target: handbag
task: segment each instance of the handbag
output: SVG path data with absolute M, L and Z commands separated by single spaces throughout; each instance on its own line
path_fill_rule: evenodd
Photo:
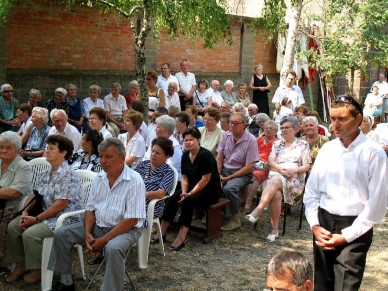
M 35 217 L 42 213 L 47 207 L 46 206 L 42 195 L 35 189 L 34 190 L 33 188 L 34 198 L 30 200 L 28 204 L 25 206 L 19 211 L 14 214 L 14 218 L 21 215 L 26 208 L 34 201 L 35 201 L 35 203 L 33 207 L 29 210 L 28 214 Z

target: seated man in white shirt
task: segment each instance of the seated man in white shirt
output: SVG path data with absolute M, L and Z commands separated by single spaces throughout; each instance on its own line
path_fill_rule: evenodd
M 217 80 L 212 80 L 211 85 L 211 86 L 208 90 L 207 88 L 209 95 L 208 104 L 211 104 L 211 106 L 219 108 L 224 100 L 222 96 L 221 97 L 221 92 L 219 91 L 220 87 L 220 82 Z
M 107 113 L 108 123 L 113 129 L 115 131 L 115 135 L 118 136 L 121 130 L 123 130 L 123 114 L 128 110 L 125 98 L 124 96 L 120 94 L 121 90 L 121 85 L 118 83 L 112 83 L 111 93 L 104 97 L 104 106 Z
M 172 105 L 179 107 L 180 107 L 180 103 L 179 96 L 177 92 L 178 88 L 178 83 L 176 83 L 172 81 L 172 82 L 169 83 L 166 95 L 165 96 L 166 104 L 165 108 L 169 108 Z
M 86 252 L 93 253 L 103 252 L 106 264 L 104 278 L 99 290 L 123 290 L 125 269 L 125 260 L 128 249 L 136 243 L 141 235 L 144 221 L 146 217 L 145 210 L 145 188 L 144 183 L 140 175 L 125 165 L 125 147 L 118 138 L 108 138 L 101 142 L 98 148 L 100 156 L 100 164 L 103 169 L 93 181 L 88 201 L 85 209 L 84 222 L 77 223 L 62 227 L 55 231 L 53 243 L 49 261 L 48 269 L 61 273 L 61 280 L 52 290 L 75 290 L 71 273 L 72 265 L 72 249 L 75 244 L 86 246 Z
M 68 138 L 73 142 L 74 148 L 74 152 L 75 152 L 80 149 L 81 145 L 81 135 L 77 128 L 72 125 L 68 122 L 68 117 L 65 111 L 61 109 L 53 109 L 50 113 L 50 117 L 52 121 L 53 125 L 50 129 L 48 135 L 48 136 L 52 135 L 57 134 L 64 136 Z

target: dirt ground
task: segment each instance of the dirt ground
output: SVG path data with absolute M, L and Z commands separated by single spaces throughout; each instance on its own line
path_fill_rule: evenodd
M 201 243 L 204 235 L 200 233 L 190 232 L 186 247 L 178 253 L 166 251 L 165 258 L 160 252 L 159 245 L 151 245 L 148 269 L 139 270 L 137 266 L 137 252 L 136 247 L 132 250 L 127 262 L 127 268 L 129 272 L 137 290 L 262 290 L 266 287 L 265 274 L 265 268 L 271 257 L 282 250 L 291 249 L 299 251 L 306 255 L 312 263 L 312 246 L 311 233 L 305 220 L 301 230 L 296 230 L 299 211 L 294 209 L 292 213 L 288 216 L 286 234 L 273 243 L 267 243 L 265 239 L 269 228 L 269 220 L 267 212 L 260 221 L 256 231 L 248 221 L 243 221 L 242 228 L 233 232 L 226 232 L 223 237 L 207 245 Z M 378 291 L 388 290 L 388 251 L 386 245 L 388 238 L 388 216 L 384 221 L 374 228 L 374 240 L 367 259 L 367 265 L 362 285 L 360 290 L 371 290 Z M 26 286 L 22 280 L 12 285 L 6 284 L 1 279 L 0 290 L 39 290 L 40 284 Z M 74 253 L 74 278 L 76 282 L 77 290 L 86 290 L 87 283 L 81 279 L 78 263 L 78 259 Z M 165 245 L 166 249 L 171 243 L 178 230 L 171 230 L 167 236 L 168 241 Z M 100 270 L 95 283 L 91 289 L 98 290 L 104 270 Z M 96 266 L 86 266 L 86 272 L 89 279 L 96 269 Z M 130 284 L 126 284 L 126 289 L 131 290 Z M 200 226 L 199 221 L 194 222 Z M 58 281 L 58 276 L 53 279 Z

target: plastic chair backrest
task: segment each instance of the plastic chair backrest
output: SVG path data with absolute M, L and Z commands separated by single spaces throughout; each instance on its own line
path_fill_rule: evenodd
M 79 178 L 80 178 L 81 186 L 81 205 L 84 207 L 86 204 L 89 195 L 91 190 L 92 182 L 94 179 L 98 174 L 94 172 L 87 170 L 76 170 L 76 172 Z
M 177 171 L 173 166 L 169 165 L 173 171 L 174 173 L 174 179 L 173 186 L 171 190 L 168 194 L 170 195 L 168 196 L 172 196 L 174 193 L 177 185 L 178 179 L 178 173 Z
M 37 183 L 40 179 L 41 177 L 41 173 L 46 170 L 48 170 L 51 166 L 49 162 L 47 161 L 45 157 L 38 157 L 40 158 L 36 158 L 28 162 L 32 169 L 32 187 L 35 188 Z

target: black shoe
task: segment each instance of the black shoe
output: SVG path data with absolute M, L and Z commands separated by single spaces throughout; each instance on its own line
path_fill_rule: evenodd
M 159 243 L 160 239 L 159 241 L 159 238 L 155 238 L 150 240 L 150 244 L 155 244 Z M 163 235 L 162 238 L 163 238 L 163 242 L 167 242 L 166 235 Z
M 169 249 L 171 251 L 175 251 L 175 252 L 179 251 L 183 248 L 185 247 L 186 241 L 185 239 L 180 245 L 176 247 L 170 246 Z
M 74 283 L 70 285 L 65 285 L 61 282 L 57 282 L 53 288 L 52 291 L 75 291 L 75 285 Z

